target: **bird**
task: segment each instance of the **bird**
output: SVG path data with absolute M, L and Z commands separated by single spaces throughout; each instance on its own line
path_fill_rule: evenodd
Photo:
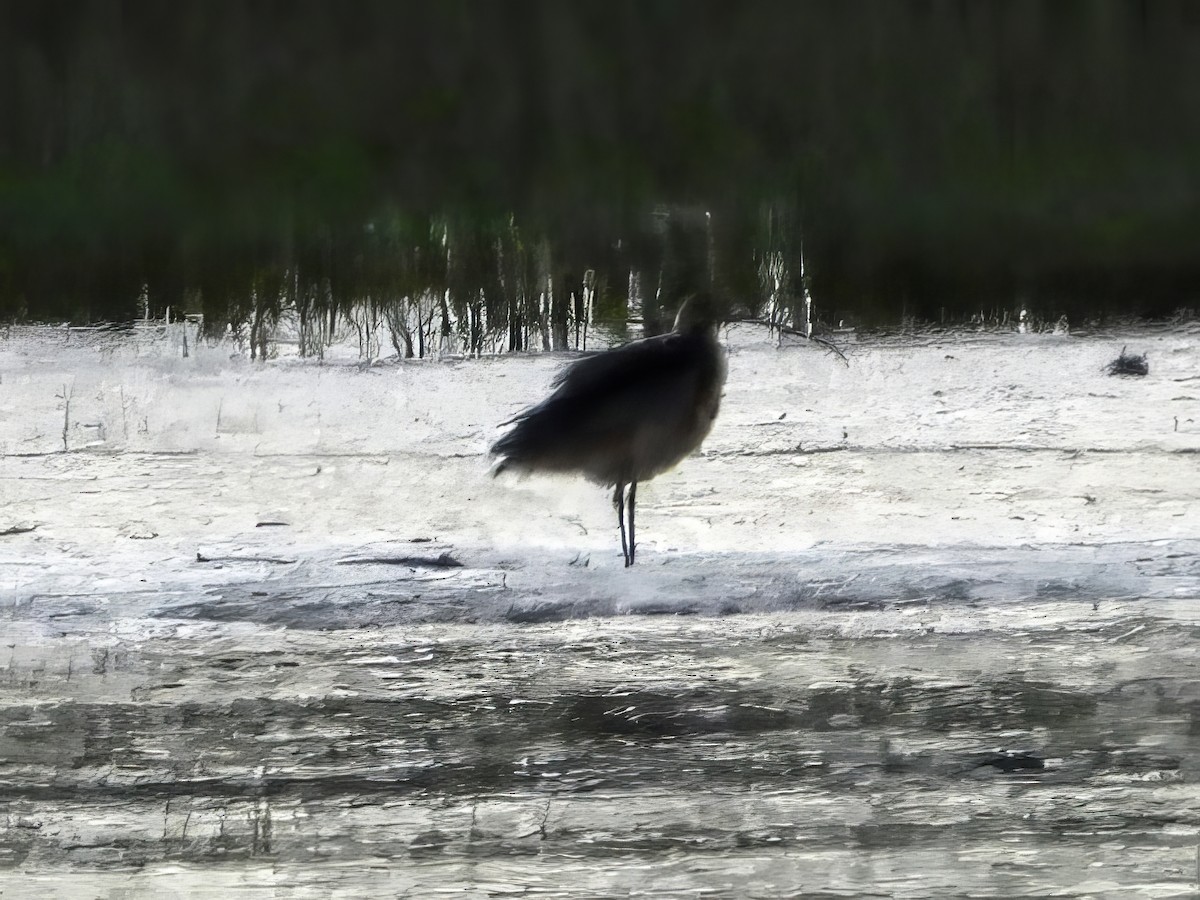
M 491 446 L 489 454 L 497 459 L 492 476 L 508 471 L 579 474 L 598 485 L 614 488 L 613 501 L 618 517 L 625 567 L 633 566 L 636 554 L 635 509 L 638 484 L 668 470 L 698 448 L 709 433 L 717 416 L 727 371 L 725 352 L 717 338 L 718 306 L 710 294 L 694 294 L 685 300 L 678 311 L 672 331 L 581 358 L 565 367 L 552 382 L 552 394 L 504 423 L 514 426 Z

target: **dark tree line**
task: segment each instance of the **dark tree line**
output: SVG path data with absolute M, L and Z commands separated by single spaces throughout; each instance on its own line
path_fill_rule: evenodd
M 1025 303 L 1045 315 L 1160 314 L 1195 305 L 1200 278 L 1200 7 L 1186 0 L 788 0 L 736 4 L 711 0 L 514 0 L 220 2 L 211 0 L 16 0 L 0 10 L 0 318 L 118 320 L 171 307 L 244 327 L 254 348 L 282 312 L 295 316 L 312 353 L 337 321 L 354 321 L 365 341 L 385 322 L 399 352 L 417 354 L 452 331 L 463 347 L 552 348 L 579 343 L 588 318 L 621 320 L 631 294 L 651 330 L 665 326 L 663 305 L 690 289 L 711 285 L 745 312 L 795 324 L 806 286 L 826 319 L 956 318 Z

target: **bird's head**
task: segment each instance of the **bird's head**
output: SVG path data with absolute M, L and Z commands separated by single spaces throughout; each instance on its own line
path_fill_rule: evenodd
M 711 330 L 723 320 L 724 310 L 711 294 L 700 292 L 688 296 L 678 310 L 673 329 L 676 333 L 693 333 Z

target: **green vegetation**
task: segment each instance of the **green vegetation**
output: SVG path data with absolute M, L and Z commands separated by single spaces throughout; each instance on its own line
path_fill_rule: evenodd
M 570 0 L 217 3 L 207 0 L 43 0 L 0 7 L 0 319 L 123 320 L 168 309 L 204 312 L 209 328 L 240 325 L 254 337 L 286 308 L 295 312 L 314 350 L 329 320 L 366 306 L 395 326 L 402 353 L 453 327 L 470 350 L 499 334 L 510 349 L 578 344 L 588 303 L 598 319 L 622 320 L 631 286 L 640 291 L 648 328 L 663 327 L 659 301 L 710 283 L 746 313 L 795 320 L 801 295 L 800 258 L 821 316 L 866 323 L 955 318 L 1026 305 L 1046 319 L 1119 313 L 1163 315 L 1196 304 L 1200 270 L 1200 14 L 1188 0 L 787 0 L 734 4 L 712 0 Z

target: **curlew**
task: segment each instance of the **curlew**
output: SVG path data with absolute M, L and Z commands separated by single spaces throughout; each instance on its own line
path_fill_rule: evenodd
M 711 429 L 718 410 L 726 372 L 725 354 L 717 339 L 716 307 L 708 295 L 695 295 L 681 306 L 671 333 L 639 340 L 581 359 L 569 365 L 555 378 L 551 395 L 506 423 L 515 426 L 492 445 L 491 454 L 499 459 L 492 475 L 507 471 L 581 474 L 594 483 L 614 488 L 613 503 L 618 515 L 625 566 L 633 565 L 636 551 L 635 514 L 637 485 L 669 469 L 698 448 Z

